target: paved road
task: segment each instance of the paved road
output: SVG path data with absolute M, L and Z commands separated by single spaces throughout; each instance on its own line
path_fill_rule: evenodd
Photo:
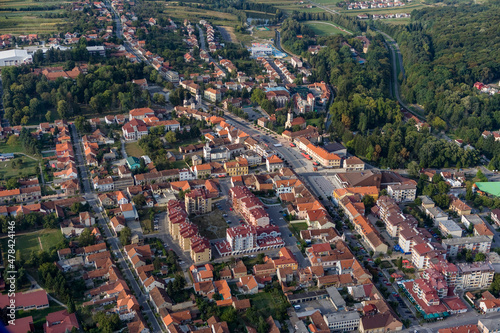
M 153 332 L 161 332 L 162 329 L 149 305 L 147 295 L 143 293 L 127 263 L 125 256 L 121 251 L 122 247 L 118 239 L 111 231 L 108 225 L 109 221 L 100 211 L 97 201 L 97 194 L 92 192 L 92 188 L 90 183 L 86 166 L 84 162 L 81 145 L 80 144 L 81 141 L 75 127 L 72 123 L 70 126 L 71 134 L 75 149 L 76 160 L 77 166 L 80 172 L 80 176 L 83 184 L 83 189 L 84 197 L 90 205 L 95 214 L 96 219 L 99 225 L 104 231 L 104 235 L 109 245 L 111 250 L 117 256 L 117 262 L 120 266 L 125 276 L 124 277 L 128 279 L 128 283 L 134 292 L 139 303 L 142 308 L 142 313 L 149 318 L 149 322 L 152 324 Z
M 402 56 L 398 45 L 396 41 L 390 36 L 383 32 L 379 31 L 382 34 L 391 53 L 392 69 L 393 79 L 392 83 L 394 87 L 395 96 L 402 107 L 415 116 L 421 120 L 425 121 L 425 117 L 420 114 L 413 111 L 402 99 L 400 95 L 399 86 L 397 64 L 396 58 L 399 60 L 400 67 L 400 71 L 405 75 Z

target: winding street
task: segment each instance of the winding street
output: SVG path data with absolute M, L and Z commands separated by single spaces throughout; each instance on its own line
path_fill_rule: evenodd
M 386 44 L 389 49 L 391 53 L 392 71 L 392 83 L 394 90 L 395 96 L 399 103 L 401 107 L 423 121 L 425 121 L 425 117 L 420 114 L 415 112 L 402 100 L 399 89 L 398 74 L 398 60 L 401 73 L 403 73 L 403 78 L 405 75 L 405 73 L 403 65 L 403 61 L 401 53 L 398 45 L 396 41 L 390 36 L 383 32 L 376 30 L 378 32 L 385 38 Z

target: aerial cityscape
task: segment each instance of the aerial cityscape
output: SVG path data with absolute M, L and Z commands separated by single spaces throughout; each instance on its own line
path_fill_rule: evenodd
M 436 333 L 500 333 L 500 32 L 500 2 L 496 0 L 306 0 L 214 0 L 200 1 L 110 0 L 103 1 L 13 0 L 0 2 L 0 332 L 16 333 L 125 332 L 134 333 L 276 333 L 381 332 Z

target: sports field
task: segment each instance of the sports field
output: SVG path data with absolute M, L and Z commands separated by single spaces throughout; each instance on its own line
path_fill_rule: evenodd
M 52 247 L 59 243 L 63 238 L 61 231 L 58 229 L 46 229 L 34 232 L 20 235 L 16 237 L 16 250 L 19 249 L 22 257 L 25 261 L 33 251 L 37 252 L 43 249 L 43 250 L 48 251 Z M 8 238 L 2 238 L 0 242 L 2 246 L 4 258 L 7 253 Z

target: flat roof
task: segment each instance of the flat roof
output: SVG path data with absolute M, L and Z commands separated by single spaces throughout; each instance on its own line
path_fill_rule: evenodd
M 492 240 L 489 237 L 485 236 L 476 236 L 474 237 L 467 237 L 457 238 L 443 239 L 442 241 L 443 245 L 457 245 L 471 243 L 490 242 L 491 244 Z
M 346 303 L 342 296 L 340 294 L 336 287 L 328 287 L 330 288 L 326 288 L 326 290 L 331 300 L 337 308 L 337 309 L 346 306 Z

